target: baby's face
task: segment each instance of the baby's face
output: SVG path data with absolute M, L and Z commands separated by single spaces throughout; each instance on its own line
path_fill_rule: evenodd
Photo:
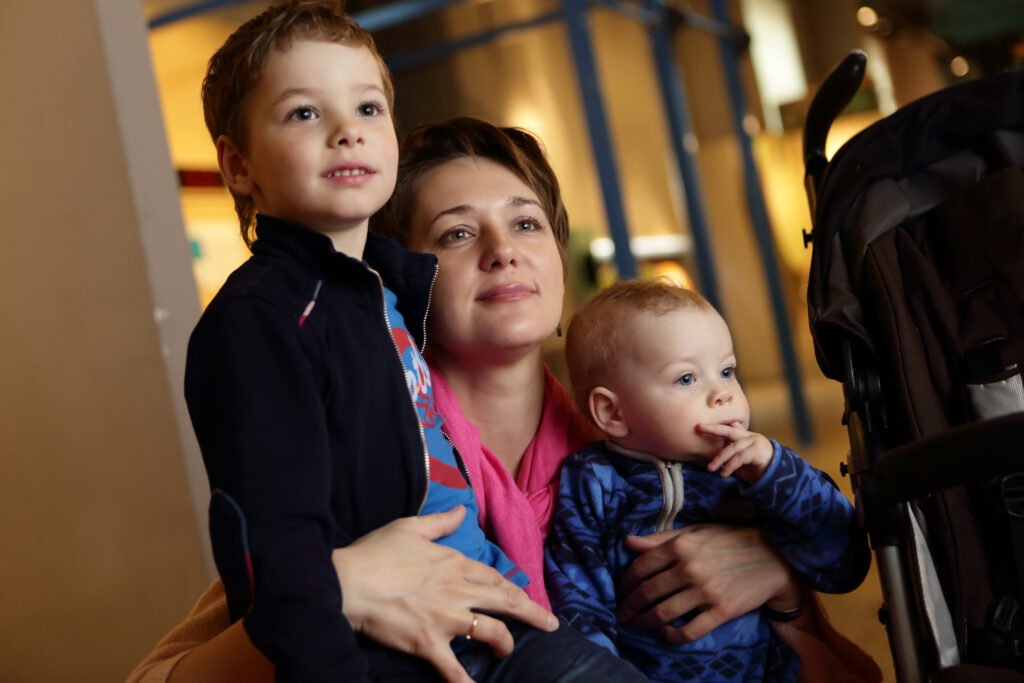
M 715 455 L 725 444 L 723 439 L 700 434 L 698 424 L 733 424 L 748 428 L 750 415 L 749 404 L 737 379 L 732 339 L 725 321 L 715 310 L 675 310 L 661 315 L 643 311 L 628 322 L 630 328 L 621 346 L 620 361 L 611 373 L 607 387 L 614 391 L 630 433 L 614 440 L 623 446 L 676 461 L 706 461 Z

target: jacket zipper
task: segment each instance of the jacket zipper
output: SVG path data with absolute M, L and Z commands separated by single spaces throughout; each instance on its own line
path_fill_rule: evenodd
M 668 461 L 654 455 L 630 450 L 607 442 L 610 449 L 632 459 L 647 462 L 655 465 L 663 491 L 661 511 L 655 525 L 655 531 L 673 530 L 675 518 L 682 509 L 685 495 L 685 484 L 680 463 L 673 461 Z
M 658 464 L 659 472 L 661 476 L 664 494 L 662 510 L 656 523 L 655 531 L 663 531 L 673 529 L 675 518 L 683 507 L 685 490 L 681 469 L 678 463 L 667 461 L 663 461 Z
M 459 466 L 471 489 L 473 488 L 471 477 L 467 466 L 460 452 L 452 439 L 446 431 L 442 427 L 440 431 L 451 447 L 454 455 Z
M 419 432 L 423 455 L 424 469 L 426 477 L 423 496 L 417 507 L 417 514 L 420 514 L 426 501 L 430 478 L 430 469 L 429 454 L 423 428 L 415 401 L 407 385 L 407 391 L 414 417 Z M 393 349 L 400 364 L 403 362 L 392 333 L 392 326 L 387 311 L 386 297 L 382 278 L 376 270 L 367 266 L 368 270 L 377 278 L 380 289 L 383 316 L 388 330 Z M 424 316 L 424 349 L 426 340 L 425 334 L 426 316 Z M 433 283 L 432 279 L 431 289 L 428 295 L 428 311 L 429 309 L 429 298 L 432 293 Z M 435 265 L 434 274 L 435 279 L 437 270 Z

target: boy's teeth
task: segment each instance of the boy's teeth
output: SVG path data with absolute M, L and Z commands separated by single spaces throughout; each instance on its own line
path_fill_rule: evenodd
M 365 169 L 343 169 L 341 170 L 336 170 L 329 173 L 327 177 L 332 177 L 343 176 L 345 177 L 353 175 L 362 175 L 366 173 Z

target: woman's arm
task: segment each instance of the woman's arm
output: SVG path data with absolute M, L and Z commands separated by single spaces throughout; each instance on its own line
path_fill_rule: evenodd
M 708 633 L 727 621 L 765 605 L 783 613 L 802 605 L 804 589 L 785 562 L 758 529 L 732 527 L 714 524 L 704 524 L 638 537 L 629 537 L 626 542 L 629 549 L 642 553 L 630 564 L 619 588 L 625 597 L 620 606 L 621 618 L 650 629 L 660 627 L 665 638 L 674 643 L 690 642 Z M 670 621 L 700 607 L 700 613 L 683 626 L 676 628 L 668 625 Z M 814 628 L 806 620 L 800 622 L 801 628 Z

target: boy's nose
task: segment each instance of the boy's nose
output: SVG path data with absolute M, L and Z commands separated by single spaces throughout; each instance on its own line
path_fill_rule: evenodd
M 354 120 L 347 119 L 341 121 L 332 137 L 334 145 L 341 146 L 350 146 L 364 143 L 360 128 Z

